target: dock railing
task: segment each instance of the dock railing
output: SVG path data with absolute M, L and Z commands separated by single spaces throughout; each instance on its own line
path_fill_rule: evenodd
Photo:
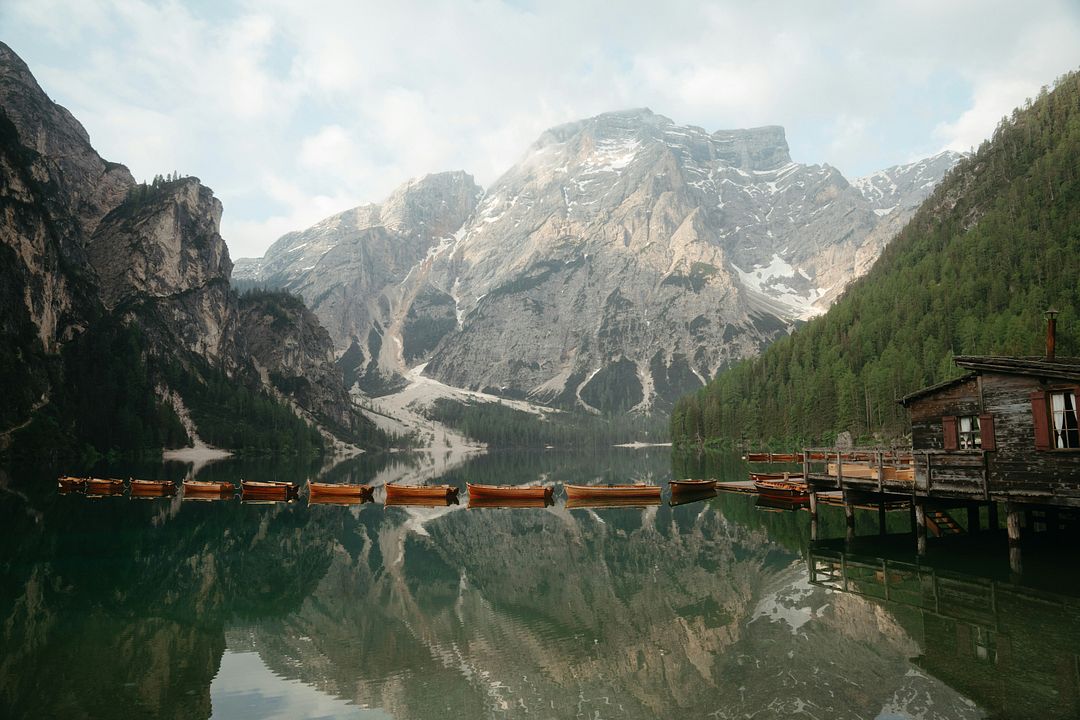
M 834 488 L 922 495 L 937 495 L 970 498 L 989 498 L 987 454 L 980 450 L 922 450 L 914 452 L 909 448 L 890 448 L 880 447 L 849 449 L 827 448 L 809 448 L 804 450 L 804 474 L 808 481 L 816 485 Z
M 883 492 L 889 490 L 911 493 L 914 489 L 916 475 L 915 464 L 912 452 L 909 448 L 875 447 L 846 449 L 834 448 L 808 448 L 803 451 L 804 474 L 808 482 L 812 481 L 842 490 L 846 488 Z

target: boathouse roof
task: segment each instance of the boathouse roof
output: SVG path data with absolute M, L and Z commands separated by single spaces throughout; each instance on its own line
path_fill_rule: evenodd
M 905 396 L 897 402 L 906 407 L 915 401 L 961 384 L 969 380 L 980 372 L 992 372 L 1080 382 L 1080 358 L 1067 357 L 1048 359 L 1044 357 L 970 356 L 956 356 L 953 361 L 960 367 L 970 371 L 961 376 L 920 389 Z
M 977 356 L 956 356 L 953 361 L 960 367 L 977 372 L 990 372 L 1074 381 L 1080 381 L 1080 358 L 1063 357 L 1059 358 L 1029 357 Z
M 938 392 L 961 384 L 975 377 L 976 373 L 972 372 L 968 372 L 962 376 L 941 382 L 916 391 L 905 396 L 897 401 L 902 405 L 906 407 L 912 402 L 926 396 L 932 395 Z

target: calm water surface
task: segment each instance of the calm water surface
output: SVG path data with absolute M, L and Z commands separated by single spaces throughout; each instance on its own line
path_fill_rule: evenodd
M 932 543 L 930 560 L 915 561 L 905 512 L 889 514 L 890 537 L 810 542 L 807 513 L 765 511 L 749 496 L 726 494 L 701 502 L 641 508 L 547 509 L 470 509 L 464 504 L 440 508 L 384 507 L 381 502 L 350 507 L 128 499 L 59 495 L 54 488 L 57 467 L 0 469 L 0 717 L 203 718 L 913 718 L 1076 717 L 1080 712 L 1080 609 L 1076 561 L 1043 550 L 1026 559 L 1024 579 L 1010 578 L 1003 537 L 964 538 L 947 548 Z M 444 482 L 621 482 L 713 473 L 734 481 L 746 471 L 734 458 L 674 461 L 666 451 L 624 451 L 583 455 L 524 453 L 488 455 L 444 477 Z M 254 478 L 304 481 L 319 471 L 303 465 L 230 461 L 203 469 L 200 479 Z M 368 481 L 409 473 L 408 466 L 366 458 L 334 469 L 330 479 Z M 184 466 L 110 468 L 115 474 L 181 478 Z M 822 536 L 843 537 L 843 515 L 829 508 L 822 520 Z M 858 518 L 861 534 L 876 530 L 876 514 Z

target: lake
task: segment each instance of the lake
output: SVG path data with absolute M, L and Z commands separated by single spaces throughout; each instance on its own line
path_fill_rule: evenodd
M 462 486 L 462 504 L 436 508 L 385 507 L 380 501 L 351 507 L 272 504 L 61 495 L 55 488 L 56 467 L 0 469 L 0 640 L 0 717 L 198 718 L 912 718 L 1075 717 L 1080 715 L 1080 603 L 1075 560 L 1044 540 L 1025 557 L 1024 578 L 1010 576 L 1003 533 L 932 540 L 928 557 L 916 558 L 906 510 L 888 513 L 889 536 L 877 537 L 877 513 L 859 514 L 856 541 L 845 543 L 843 511 L 824 507 L 818 540 L 811 543 L 808 513 L 761 509 L 753 496 L 725 492 L 701 502 L 643 507 L 565 509 L 562 496 L 548 508 L 468 508 L 463 482 L 666 482 L 673 476 L 714 474 L 725 480 L 744 480 L 746 467 L 735 457 L 674 458 L 666 448 L 588 452 L 499 452 L 476 458 L 440 479 Z M 206 466 L 199 479 L 307 480 L 321 471 L 312 463 L 233 460 Z M 410 472 L 408 458 L 360 458 L 325 473 L 332 480 L 370 481 Z M 111 467 L 103 474 L 182 478 L 184 465 Z

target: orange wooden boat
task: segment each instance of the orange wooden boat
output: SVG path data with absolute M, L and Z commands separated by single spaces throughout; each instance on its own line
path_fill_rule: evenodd
M 86 478 L 86 490 L 88 494 L 101 495 L 118 495 L 123 493 L 124 489 L 124 481 L 119 479 Z
M 481 499 L 530 499 L 551 500 L 553 497 L 554 487 L 536 486 L 489 485 L 466 483 L 470 501 L 474 498 Z
M 635 507 L 640 508 L 661 505 L 661 500 L 659 494 L 655 496 L 597 497 L 593 496 L 569 498 L 564 505 L 567 509 L 587 508 L 602 508 Z
M 213 499 L 233 495 L 236 489 L 232 482 L 224 481 L 207 481 L 185 480 L 183 486 L 185 496 L 197 496 L 203 499 Z
M 278 481 L 268 481 L 266 482 L 241 480 L 242 499 L 260 501 L 288 501 L 294 499 L 298 496 L 298 486 L 294 483 Z
M 802 483 L 804 476 L 800 473 L 791 473 L 786 472 L 782 473 L 750 473 L 750 478 L 753 482 L 764 481 L 788 481 Z
M 423 486 L 415 486 L 392 484 L 385 485 L 387 499 L 406 499 L 410 498 L 417 499 L 441 499 L 456 498 L 459 491 L 457 487 L 446 484 Z
M 801 463 L 805 460 L 803 453 L 778 453 L 756 452 L 747 452 L 743 459 L 749 462 L 788 463 Z
M 800 481 L 793 481 L 790 479 L 759 479 L 753 483 L 759 494 L 773 497 L 792 498 L 808 498 L 808 494 L 807 485 Z
M 58 489 L 63 492 L 75 492 L 86 490 L 87 479 L 70 476 L 60 476 L 58 479 Z
M 671 480 L 669 484 L 672 494 L 683 493 L 695 493 L 713 491 L 715 490 L 717 481 L 713 479 L 702 480 L 684 479 L 682 480 Z
M 173 481 L 130 479 L 130 494 L 134 497 L 160 497 L 169 496 L 175 494 L 176 486 Z
M 551 497 L 493 497 L 475 496 L 470 493 L 468 508 L 542 508 L 553 504 Z
M 342 498 L 361 498 L 372 495 L 372 487 L 368 485 L 329 483 L 319 483 L 308 481 L 309 497 Z
M 618 485 L 612 484 L 591 486 L 566 484 L 564 485 L 568 499 L 593 498 L 641 498 L 660 497 L 661 488 L 656 485 L 640 483 L 636 484 Z

